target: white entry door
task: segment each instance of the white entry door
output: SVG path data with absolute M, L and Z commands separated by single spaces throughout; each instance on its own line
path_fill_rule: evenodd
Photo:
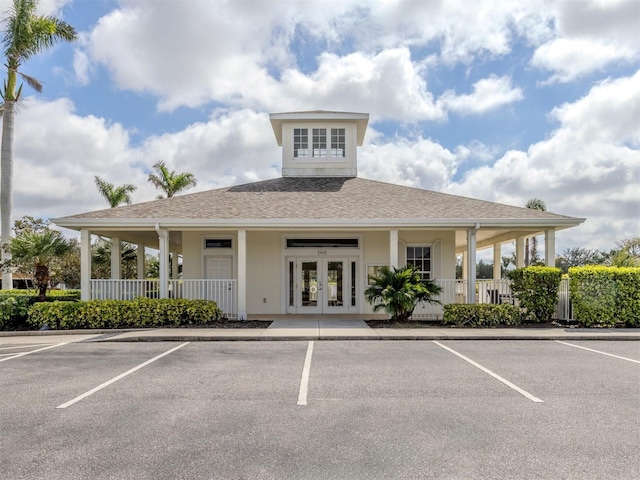
M 347 269 L 349 262 L 342 258 L 316 258 L 301 258 L 289 260 L 289 312 L 294 313 L 314 313 L 318 314 L 345 313 L 349 310 L 351 277 L 350 273 Z
M 205 259 L 205 279 L 232 279 L 232 258 L 227 256 L 207 256 Z

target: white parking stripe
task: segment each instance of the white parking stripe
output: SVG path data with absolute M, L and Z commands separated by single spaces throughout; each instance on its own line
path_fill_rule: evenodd
M 19 353 L 12 356 L 6 358 L 0 359 L 0 362 L 3 362 L 9 360 L 27 355 L 49 349 L 58 347 L 64 345 L 65 345 L 69 342 L 63 342 L 65 343 L 61 343 L 34 350 L 32 351 Z
M 556 340 L 556 342 L 565 345 L 585 350 L 616 358 L 640 364 L 640 361 L 608 353 L 597 350 L 592 349 L 585 347 L 562 341 Z
M 309 341 L 304 363 L 302 375 L 299 390 L 299 394 L 297 404 L 302 406 L 307 405 L 307 399 L 309 379 L 310 370 L 312 354 L 313 353 L 314 341 Z
M 49 343 L 43 343 L 41 344 L 32 344 L 15 346 L 5 347 L 0 347 L 0 350 L 20 349 L 31 348 L 40 346 L 44 346 L 53 345 Z
M 472 365 L 478 368 L 492 377 L 516 391 L 528 399 L 534 402 L 539 403 L 544 403 L 544 401 L 538 398 L 526 391 L 515 385 L 493 372 L 474 361 L 452 349 L 442 344 L 437 341 L 433 340 L 432 342 L 466 361 Z
M 58 409 L 63 409 L 68 407 L 106 387 L 146 366 L 159 359 L 189 344 L 191 342 L 186 342 L 165 352 L 125 372 L 102 384 L 67 402 L 56 407 Z

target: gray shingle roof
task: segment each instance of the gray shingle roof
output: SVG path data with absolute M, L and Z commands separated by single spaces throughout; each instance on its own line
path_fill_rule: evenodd
M 378 219 L 401 220 L 420 219 L 443 220 L 447 219 L 546 220 L 550 222 L 576 220 L 576 224 L 583 220 L 570 217 L 475 199 L 359 178 L 301 178 L 285 177 L 136 204 L 74 215 L 55 220 L 64 227 L 65 220 L 98 219 L 199 219 L 220 223 L 227 219 L 265 220 L 272 219 L 316 219 L 357 220 Z

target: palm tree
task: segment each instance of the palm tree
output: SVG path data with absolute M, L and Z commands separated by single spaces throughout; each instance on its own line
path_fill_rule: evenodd
M 13 262 L 24 265 L 29 264 L 33 266 L 33 272 L 35 286 L 39 293 L 40 300 L 45 301 L 50 277 L 48 265 L 53 259 L 64 255 L 71 250 L 71 243 L 58 231 L 47 229 L 39 232 L 35 231 L 26 231 L 20 235 L 11 239 L 9 243 Z
M 525 266 L 528 266 L 536 261 L 537 261 L 537 240 L 534 235 L 531 239 L 531 241 L 528 237 L 525 241 Z M 541 211 L 546 211 L 546 206 L 543 200 L 535 198 L 532 199 L 528 200 L 525 206 L 528 209 L 536 210 Z
M 372 285 L 365 290 L 365 298 L 373 307 L 374 312 L 384 309 L 391 317 L 391 321 L 399 322 L 408 320 L 412 315 L 415 308 L 419 303 L 441 303 L 433 297 L 441 293 L 442 289 L 434 280 L 422 279 L 419 272 L 412 267 L 406 267 L 389 269 L 388 267 L 382 267 L 377 276 L 371 276 Z
M 131 184 L 126 184 L 121 186 L 115 187 L 114 184 L 107 182 L 98 176 L 95 176 L 95 182 L 98 189 L 101 194 L 108 202 L 111 208 L 117 207 L 123 204 L 131 204 L 132 200 L 130 194 L 138 188 Z
M 157 172 L 149 175 L 148 180 L 157 188 L 165 192 L 167 199 L 186 189 L 196 186 L 197 182 L 194 175 L 188 172 L 181 173 L 177 173 L 174 171 L 169 171 L 166 166 L 165 162 L 161 161 L 156 163 L 153 167 Z M 164 198 L 161 194 L 158 198 Z
M 60 41 L 74 41 L 77 37 L 75 29 L 65 22 L 51 16 L 36 16 L 38 0 L 14 0 L 7 17 L 3 20 L 5 31 L 3 42 L 6 60 L 7 74 L 4 85 L 4 89 L 1 93 L 4 102 L 2 106 L 2 142 L 0 164 L 0 245 L 3 246 L 9 243 L 11 232 L 11 221 L 13 202 L 12 190 L 13 170 L 13 144 L 15 105 L 19 101 L 22 91 L 22 85 L 18 86 L 18 75 L 31 87 L 38 92 L 42 92 L 42 85 L 38 80 L 19 71 L 21 65 L 35 55 L 53 46 Z M 8 289 L 12 288 L 12 273 L 8 270 L 2 274 L 4 288 Z M 10 250 L 2 247 L 2 260 L 10 261 Z

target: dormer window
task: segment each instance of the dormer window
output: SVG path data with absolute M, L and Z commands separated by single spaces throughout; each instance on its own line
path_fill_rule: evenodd
M 318 111 L 278 113 L 270 114 L 270 119 L 278 144 L 283 147 L 282 154 L 282 173 L 284 177 L 357 177 L 357 147 L 362 145 L 368 121 L 368 114 L 345 112 Z
M 296 128 L 294 131 L 294 157 L 300 157 L 304 158 L 309 156 L 308 133 L 307 129 Z
M 311 156 L 314 158 L 327 158 L 327 156 L 334 158 L 345 158 L 345 136 L 346 138 L 345 128 L 315 128 L 311 129 L 312 137 L 312 155 L 310 155 L 309 144 L 309 129 L 301 128 L 294 128 L 294 158 L 308 158 Z M 328 139 L 327 130 L 330 130 L 330 137 Z

